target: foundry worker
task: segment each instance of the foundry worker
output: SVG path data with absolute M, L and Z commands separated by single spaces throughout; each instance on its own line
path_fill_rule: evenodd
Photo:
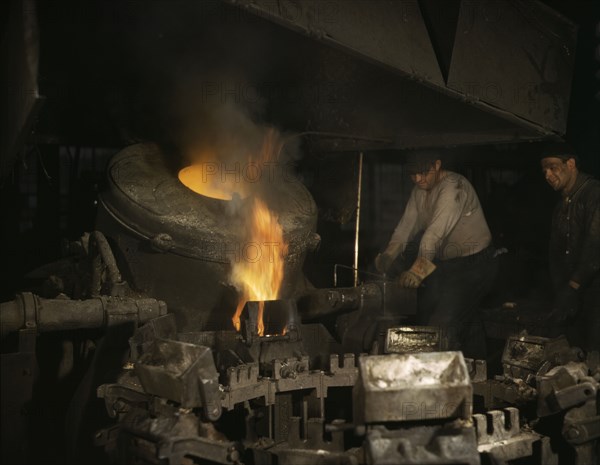
M 541 163 L 543 175 L 552 188 L 561 194 L 561 198 L 556 206 L 553 215 L 549 251 L 549 266 L 554 288 L 554 298 L 549 319 L 552 323 L 565 325 L 570 343 L 586 350 L 600 350 L 600 182 L 589 175 L 579 171 L 576 157 L 572 148 L 565 143 L 552 143 L 545 146 L 541 154 Z
M 477 308 L 483 297 L 490 291 L 496 275 L 497 265 L 491 243 L 492 237 L 476 192 L 470 182 L 462 175 L 443 169 L 439 154 L 433 150 L 418 150 L 409 154 L 406 166 L 414 186 L 404 212 L 384 252 L 376 256 L 375 265 L 379 272 L 386 273 L 398 256 L 408 260 L 412 248 L 411 267 L 401 273 L 398 282 L 401 287 L 419 288 L 417 323 L 441 327 L 447 336 L 450 350 L 462 350 L 470 356 L 483 357 L 485 341 Z M 477 344 L 464 345 L 474 333 L 480 338 Z M 420 241 L 412 242 L 422 233 Z

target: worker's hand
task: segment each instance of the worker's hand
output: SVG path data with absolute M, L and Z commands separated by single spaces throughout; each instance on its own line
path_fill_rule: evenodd
M 579 308 L 579 291 L 571 286 L 570 285 L 566 285 L 557 293 L 553 308 L 549 316 L 550 322 L 560 324 L 565 323 L 573 319 L 577 315 Z
M 400 287 L 409 288 L 417 288 L 421 285 L 422 281 L 434 271 L 436 267 L 432 262 L 423 257 L 418 257 L 413 264 L 410 269 L 401 274 L 398 283 Z
M 375 266 L 378 272 L 384 274 L 388 271 L 392 264 L 394 260 L 392 256 L 385 252 L 377 255 L 375 259 Z
M 399 278 L 398 285 L 404 288 L 418 288 L 424 279 L 422 278 L 411 271 L 407 269 L 407 271 L 402 272 Z

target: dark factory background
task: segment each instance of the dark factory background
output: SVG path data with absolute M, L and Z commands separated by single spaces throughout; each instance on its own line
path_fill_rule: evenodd
M 356 111 L 354 90 L 342 77 L 347 72 L 349 82 L 359 75 L 376 87 L 385 79 L 376 66 L 335 57 L 336 65 L 348 68 L 328 75 L 328 49 L 233 7 L 231 11 L 216 2 L 95 2 L 38 2 L 40 48 L 39 87 L 43 101 L 30 135 L 14 160 L 4 160 L 2 178 L 2 257 L 7 271 L 0 296 L 6 301 L 21 287 L 27 272 L 60 256 L 62 243 L 94 228 L 95 197 L 104 184 L 106 161 L 121 148 L 139 140 L 154 140 L 176 150 L 190 123 L 184 120 L 203 116 L 193 108 L 234 102 L 260 123 L 273 125 L 284 131 L 311 131 L 311 121 L 300 121 L 297 107 L 311 105 Z M 543 270 L 550 213 L 555 197 L 542 179 L 535 156 L 538 145 L 534 142 L 457 146 L 444 149 L 447 165 L 469 177 L 480 195 L 497 247 L 507 247 L 521 264 L 513 268 L 513 289 L 527 289 L 536 275 L 532 270 Z M 331 285 L 333 263 L 352 265 L 359 151 L 328 150 L 327 144 L 312 144 L 307 137 L 300 145 L 301 156 L 294 161 L 295 169 L 314 195 L 319 207 L 319 229 L 323 245 L 307 261 L 308 276 L 317 286 Z M 579 152 L 585 170 L 593 174 L 600 172 L 599 149 L 597 32 L 598 8 L 593 1 L 563 2 L 546 2 L 579 26 L 566 138 Z M 365 150 L 360 233 L 360 265 L 367 270 L 378 250 L 385 245 L 401 213 L 411 187 L 408 177 L 402 174 L 403 150 Z M 7 94 L 27 93 L 24 82 L 8 82 Z M 3 4 L 5 22 L 10 16 L 11 3 Z M 284 57 L 288 66 L 279 68 L 275 60 Z M 209 60 L 213 69 L 206 71 L 202 60 Z M 180 95 L 191 88 L 193 95 Z M 232 83 L 223 76 L 234 76 Z
M 41 284 L 32 270 L 62 257 L 69 242 L 94 229 L 98 193 L 105 187 L 108 159 L 124 147 L 139 141 L 157 141 L 173 158 L 174 166 L 184 166 L 178 152 L 188 139 L 210 133 L 216 123 L 206 113 L 223 104 L 239 107 L 253 122 L 276 127 L 286 134 L 311 133 L 320 121 L 364 113 L 352 121 L 365 123 L 365 134 L 353 132 L 340 139 L 309 135 L 295 138 L 290 162 L 317 202 L 320 246 L 308 255 L 304 267 L 307 279 L 318 288 L 333 286 L 334 264 L 353 265 L 359 158 L 363 154 L 360 218 L 359 269 L 374 273 L 373 261 L 377 253 L 385 246 L 403 210 L 412 185 L 403 168 L 407 147 L 378 140 L 369 114 L 377 110 L 377 102 L 367 102 L 356 92 L 381 88 L 383 96 L 391 79 L 389 70 L 283 28 L 273 22 L 217 1 L 40 1 L 34 2 L 2 2 L 4 65 L 18 64 L 23 51 L 10 41 L 11 19 L 22 5 L 34 4 L 39 28 L 39 102 L 35 102 L 27 132 L 13 157 L 2 152 L 0 197 L 2 277 L 0 297 L 5 302 L 24 289 L 37 289 Z M 497 248 L 506 248 L 499 279 L 488 305 L 540 295 L 541 300 L 547 285 L 547 249 L 551 212 L 558 197 L 543 180 L 537 155 L 543 141 L 531 139 L 490 143 L 435 143 L 442 150 L 445 165 L 467 176 L 479 194 Z M 543 2 L 579 26 L 565 137 L 578 151 L 584 171 L 600 176 L 599 58 L 598 53 L 600 7 L 597 1 Z M 3 86 L 8 103 L 3 110 L 3 129 L 10 128 L 15 102 L 28 101 L 27 80 L 5 68 Z M 43 463 L 62 463 L 61 431 L 48 429 L 62 413 L 49 407 L 38 426 L 46 437 Z M 382 119 L 393 118 L 391 107 L 405 104 L 401 101 L 383 102 Z M 338 285 L 352 285 L 352 272 L 340 267 Z M 426 116 L 429 97 L 423 96 L 421 110 Z M 318 131 L 339 133 L 339 124 Z M 226 119 L 232 131 L 245 129 Z M 438 2 L 422 2 L 434 11 Z M 352 144 L 363 136 L 366 144 Z

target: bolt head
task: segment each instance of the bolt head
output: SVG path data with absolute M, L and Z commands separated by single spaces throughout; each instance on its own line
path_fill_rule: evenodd
M 579 437 L 580 435 L 580 433 L 578 429 L 573 427 L 567 430 L 566 435 L 568 439 L 575 439 Z

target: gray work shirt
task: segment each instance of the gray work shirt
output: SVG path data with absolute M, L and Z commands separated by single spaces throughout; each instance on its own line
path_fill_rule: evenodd
M 424 231 L 419 247 L 419 255 L 431 261 L 435 259 L 444 260 L 472 255 L 486 248 L 491 242 L 491 234 L 483 213 L 478 197 L 472 185 L 464 176 L 447 170 L 444 177 L 429 191 L 414 186 L 404 213 L 393 234 L 386 250 L 394 259 L 404 251 L 409 243 L 419 232 Z

